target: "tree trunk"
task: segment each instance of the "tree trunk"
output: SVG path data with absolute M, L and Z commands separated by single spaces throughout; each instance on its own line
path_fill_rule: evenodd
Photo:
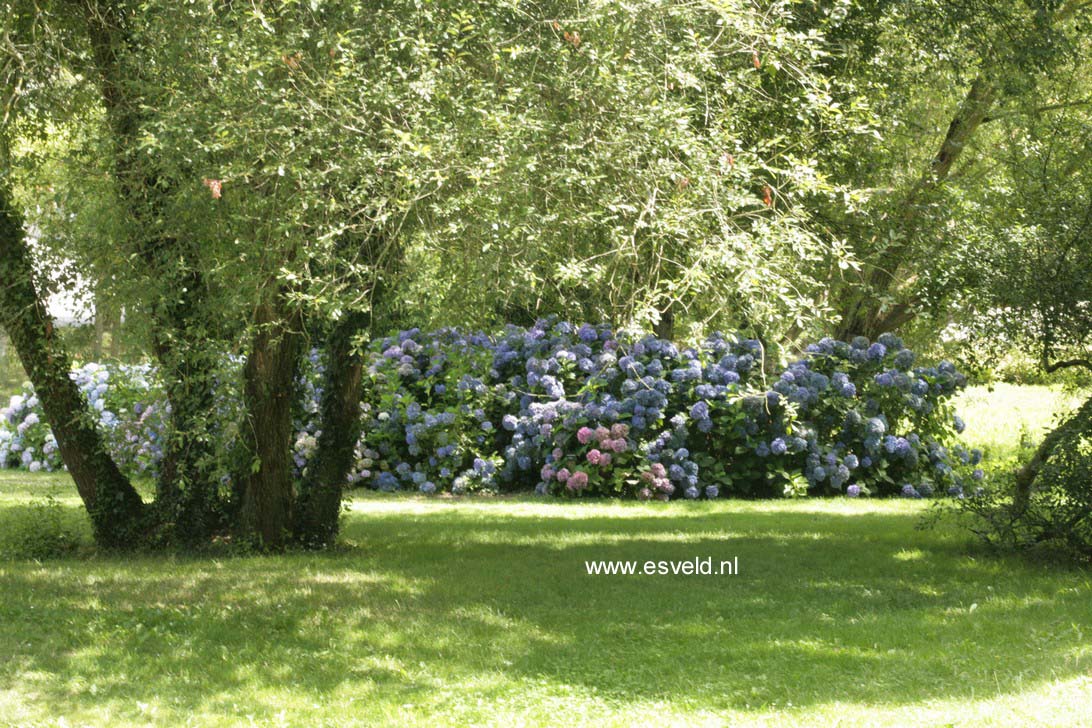
M 243 534 L 258 539 L 263 548 L 280 549 L 293 531 L 294 497 L 291 445 L 293 432 L 292 415 L 296 378 L 303 340 L 296 317 L 287 315 L 272 304 L 261 304 L 258 309 L 255 323 L 257 327 L 252 349 L 244 367 L 244 388 L 248 418 L 247 434 L 251 444 L 254 464 L 246 482 L 240 515 Z
M 355 457 L 355 449 L 362 427 L 360 408 L 364 358 L 354 344 L 354 337 L 368 325 L 369 317 L 365 312 L 355 312 L 347 315 L 333 326 L 327 342 L 321 412 L 321 429 L 315 454 L 302 485 L 296 518 L 296 541 L 309 547 L 321 548 L 333 545 L 338 533 L 341 500 L 346 481 Z
M 669 341 L 673 340 L 675 332 L 675 310 L 676 306 L 674 301 L 669 301 L 666 306 L 660 313 L 660 318 L 653 327 L 653 331 L 656 337 Z
M 958 111 L 951 121 L 945 136 L 929 167 L 907 195 L 898 229 L 899 242 L 883 250 L 883 264 L 868 266 L 864 281 L 864 292 L 847 308 L 836 331 L 836 338 L 846 340 L 858 334 L 873 338 L 884 332 L 893 331 L 912 320 L 918 314 L 913 301 L 904 300 L 890 301 L 899 297 L 895 287 L 906 278 L 906 264 L 911 253 L 914 241 L 926 212 L 929 195 L 946 181 L 953 165 L 958 159 L 995 104 L 998 92 L 996 85 L 986 75 L 979 75 L 972 84 Z
M 296 541 L 313 549 L 332 546 L 338 534 L 341 500 L 354 459 L 362 425 L 360 407 L 362 392 L 364 356 L 353 343 L 357 335 L 367 329 L 374 331 L 379 324 L 392 322 L 394 315 L 387 295 L 389 288 L 381 271 L 395 271 L 401 265 L 403 252 L 398 243 L 379 230 L 360 239 L 349 237 L 342 241 L 346 260 L 356 254 L 372 263 L 380 272 L 371 279 L 358 282 L 360 290 L 368 289 L 369 301 L 366 309 L 353 309 L 332 326 L 325 342 L 326 364 L 324 375 L 320 428 L 317 447 L 303 482 L 297 506 Z
M 222 503 L 211 475 L 215 439 L 209 429 L 208 417 L 214 405 L 213 378 L 218 363 L 209 344 L 216 339 L 207 322 L 203 304 L 206 288 L 195 243 L 174 238 L 165 226 L 164 200 L 169 182 L 159 175 L 151 159 L 139 152 L 143 108 L 155 101 L 144 96 L 140 82 L 139 51 L 128 36 L 124 16 L 117 4 L 106 0 L 88 0 L 77 4 L 84 17 L 102 99 L 113 138 L 116 181 L 138 233 L 137 254 L 149 279 L 155 281 L 157 293 L 149 311 L 154 322 L 153 347 L 171 407 L 171 421 L 157 485 L 157 508 L 164 521 L 185 541 L 200 542 L 215 528 Z
M 223 503 L 212 473 L 216 455 L 214 437 L 210 430 L 210 420 L 215 404 L 211 380 L 218 364 L 212 351 L 196 351 L 180 357 L 172 348 L 157 344 L 157 354 L 167 399 L 171 406 L 171 413 L 163 458 L 157 483 L 156 506 L 162 521 L 172 530 L 172 537 L 184 543 L 199 544 L 224 527 L 222 520 Z
M 64 462 L 91 518 L 95 539 L 101 546 L 121 548 L 135 546 L 144 526 L 144 503 L 108 453 L 85 399 L 70 375 L 70 360 L 54 334 L 54 325 L 33 282 L 32 266 L 25 239 L 21 215 L 16 211 L 6 190 L 0 190 L 0 320 L 7 331 L 46 414 Z

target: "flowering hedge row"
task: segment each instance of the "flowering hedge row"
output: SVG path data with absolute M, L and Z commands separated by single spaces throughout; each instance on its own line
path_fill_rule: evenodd
M 169 411 L 154 380 L 154 370 L 148 365 L 118 365 L 109 367 L 90 362 L 70 374 L 90 405 L 90 412 L 105 435 L 108 446 L 120 465 L 131 474 L 154 473 L 162 457 L 163 436 Z M 22 468 L 33 472 L 63 469 L 56 441 L 47 423 L 39 401 L 28 385 L 22 394 L 11 397 L 8 406 L 0 409 L 0 468 Z
M 980 476 L 979 455 L 957 444 L 962 425 L 948 401 L 966 381 L 950 364 L 915 368 L 914 356 L 894 335 L 846 343 L 823 339 L 777 377 L 764 370 L 762 344 L 739 336 L 715 334 L 696 347 L 682 349 L 663 339 L 619 335 L 607 327 L 545 320 L 529 328 L 509 327 L 499 336 L 413 329 L 376 342 L 369 356 L 362 411 L 363 429 L 351 481 L 382 490 L 416 489 L 422 492 L 525 489 L 560 495 L 618 495 L 648 499 L 780 496 L 784 494 L 899 494 L 914 498 L 942 491 L 958 496 Z M 165 407 L 146 367 L 107 369 L 90 364 L 73 374 L 95 409 L 121 464 L 132 472 L 154 472 L 160 454 Z M 0 466 L 53 470 L 61 464 L 32 392 L 28 392 L 0 411 Z M 304 472 L 317 444 L 322 361 L 313 354 L 305 367 L 294 450 L 297 469 Z

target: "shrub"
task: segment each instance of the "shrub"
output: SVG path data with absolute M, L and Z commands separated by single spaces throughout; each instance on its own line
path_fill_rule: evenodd
M 919 497 L 933 493 L 961 493 L 980 455 L 961 448 L 956 437 L 962 425 L 947 402 L 966 381 L 950 364 L 915 368 L 914 355 L 894 336 L 844 343 L 826 339 L 812 346 L 767 389 L 760 342 L 733 334 L 714 334 L 695 347 L 682 348 L 654 336 L 619 333 L 604 325 L 575 325 L 549 317 L 528 328 L 509 326 L 496 337 L 447 329 L 426 333 L 414 328 L 374 342 L 368 356 L 361 412 L 363 428 L 350 481 L 381 490 L 413 489 L 425 493 L 523 489 L 568 496 L 619 495 L 644 499 L 758 497 L 808 493 L 889 494 Z M 161 457 L 167 407 L 150 367 L 107 368 L 89 365 L 73 374 L 92 406 L 121 465 L 131 473 L 155 472 Z M 0 412 L 0 466 L 47 469 L 61 466 L 34 395 L 28 391 Z M 305 473 L 318 441 L 323 360 L 313 352 L 302 368 L 293 447 L 297 476 Z M 216 416 L 228 442 L 242 419 L 237 362 L 228 360 L 219 378 Z
M 813 488 L 828 492 L 844 492 L 849 485 L 857 485 L 860 493 L 897 494 L 912 498 L 939 492 L 961 493 L 966 484 L 966 471 L 981 460 L 981 453 L 964 449 L 956 437 L 964 425 L 949 404 L 950 397 L 966 385 L 966 379 L 947 361 L 936 367 L 914 367 L 915 358 L 898 337 L 888 334 L 871 343 L 861 336 L 849 343 L 825 339 L 807 348 L 808 358 L 790 365 L 773 388 L 799 406 L 799 420 L 794 440 L 797 463 Z
M 421 489 L 524 488 L 561 495 L 624 495 L 658 499 L 732 496 L 763 497 L 799 491 L 898 494 L 910 497 L 961 491 L 980 455 L 963 449 L 955 438 L 962 426 L 947 401 L 966 381 L 950 364 L 914 369 L 914 356 L 894 337 L 848 343 L 826 340 L 808 349 L 808 358 L 792 364 L 770 392 L 760 385 L 762 351 L 760 343 L 733 335 L 714 335 L 697 347 L 681 349 L 656 337 L 618 335 L 609 328 L 544 319 L 528 329 L 509 327 L 496 339 L 446 330 L 430 336 L 413 329 L 379 343 L 375 349 L 362 454 L 362 481 L 383 489 L 426 485 Z
M 1086 558 L 1092 557 L 1092 429 L 1086 429 L 1064 440 L 1057 446 L 1037 478 L 1035 491 L 1029 505 L 1028 518 L 1036 540 L 1054 542 Z
M 1057 430 L 1061 435 L 1034 480 L 1034 486 L 1024 507 L 1016 505 L 1014 476 L 1001 477 L 988 489 L 979 489 L 971 497 L 955 500 L 955 510 L 965 526 L 988 544 L 1005 549 L 1025 549 L 1039 546 L 1063 550 L 1080 559 L 1092 559 L 1092 422 L 1085 407 Z

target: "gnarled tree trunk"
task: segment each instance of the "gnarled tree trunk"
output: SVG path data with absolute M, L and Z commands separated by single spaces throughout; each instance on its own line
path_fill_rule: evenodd
M 32 267 L 21 216 L 14 208 L 8 191 L 0 187 L 0 322 L 6 330 L 41 403 L 54 435 L 62 458 L 90 515 L 96 541 L 103 546 L 121 548 L 135 546 L 144 527 L 144 503 L 108 453 L 85 399 L 70 375 L 70 360 L 55 336 L 53 323 L 33 282 Z
M 212 335 L 203 306 L 206 288 L 194 242 L 175 238 L 166 227 L 165 198 L 169 183 L 158 174 L 154 160 L 140 151 L 144 108 L 155 101 L 146 97 L 141 81 L 140 50 L 131 40 L 122 6 L 109 0 L 77 0 L 73 3 L 83 15 L 103 104 L 113 139 L 115 175 L 120 193 L 136 229 L 138 257 L 147 276 L 156 282 L 158 297 L 152 301 L 150 314 L 154 322 L 153 347 L 171 407 L 171 417 L 157 487 L 156 507 L 162 520 L 183 541 L 198 543 L 219 527 L 220 497 L 210 469 L 216 451 L 208 417 L 214 406 L 212 379 L 217 363 L 209 345 Z
M 342 493 L 355 456 L 355 449 L 362 427 L 360 408 L 363 367 L 363 357 L 354 344 L 355 335 L 367 326 L 369 317 L 365 312 L 355 312 L 347 315 L 333 326 L 326 345 L 326 359 L 321 407 L 321 429 L 315 454 L 301 488 L 296 521 L 296 541 L 308 547 L 319 548 L 332 545 L 337 537 Z
M 361 289 L 367 286 L 370 300 L 366 308 L 354 308 L 332 325 L 325 343 L 326 365 L 321 406 L 320 432 L 315 453 L 301 486 L 297 508 L 295 537 L 297 542 L 311 548 L 321 548 L 333 545 L 338 533 L 341 500 L 353 462 L 362 426 L 360 407 L 362 396 L 364 357 L 356 345 L 355 338 L 366 329 L 374 332 L 378 322 L 389 322 L 392 318 L 387 297 L 388 287 L 382 271 L 395 271 L 402 262 L 402 249 L 397 241 L 379 231 L 357 240 L 349 238 L 343 241 L 347 257 L 352 256 L 354 244 L 362 258 L 371 262 L 379 271 L 371 280 L 361 281 Z
M 240 513 L 243 534 L 257 538 L 264 548 L 280 549 L 293 532 L 295 499 L 291 447 L 293 433 L 292 406 L 295 395 L 295 383 L 303 341 L 297 316 L 286 313 L 273 303 L 264 303 L 258 307 L 255 323 L 257 329 L 251 350 L 244 367 L 244 387 L 248 421 L 246 430 L 254 460 L 254 466 L 246 481 Z

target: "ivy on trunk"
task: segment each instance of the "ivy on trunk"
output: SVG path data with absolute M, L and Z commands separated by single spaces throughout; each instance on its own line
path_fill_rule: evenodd
M 70 359 L 55 334 L 54 324 L 34 283 L 32 266 L 21 216 L 14 207 L 8 190 L 0 188 L 0 321 L 7 332 L 50 422 L 62 458 L 90 515 L 96 542 L 107 547 L 128 547 L 137 543 L 145 526 L 145 507 L 139 495 L 108 453 L 86 401 L 70 374 Z

